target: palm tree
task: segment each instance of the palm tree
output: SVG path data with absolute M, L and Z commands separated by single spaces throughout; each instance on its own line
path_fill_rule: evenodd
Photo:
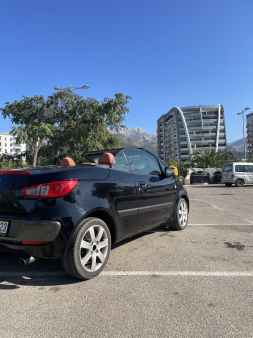
M 226 162 L 236 160 L 232 152 L 222 151 L 224 150 L 218 150 L 216 153 L 215 149 L 206 149 L 202 151 L 197 151 L 193 154 L 191 155 L 190 160 L 192 167 L 197 167 L 205 169 L 206 168 L 216 167 L 221 168 Z

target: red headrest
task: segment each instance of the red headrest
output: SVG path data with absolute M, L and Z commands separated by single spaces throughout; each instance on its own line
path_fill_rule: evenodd
M 116 162 L 114 156 L 110 153 L 104 153 L 99 159 L 98 165 L 99 164 L 112 165 L 114 164 L 115 166 Z
M 71 158 L 67 157 L 63 159 L 60 164 L 62 166 L 75 166 L 75 163 Z

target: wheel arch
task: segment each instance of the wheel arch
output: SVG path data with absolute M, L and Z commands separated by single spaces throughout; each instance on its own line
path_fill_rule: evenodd
M 235 182 L 235 186 L 237 187 L 237 182 L 239 181 L 243 181 L 243 186 L 245 183 L 245 182 L 244 178 L 237 178 Z
M 109 229 L 111 236 L 111 241 L 113 245 L 116 241 L 117 235 L 117 230 L 116 223 L 113 217 L 107 210 L 102 209 L 99 209 L 92 211 L 84 216 L 83 220 L 84 219 L 88 218 L 93 217 L 100 219 L 106 223 Z
M 111 244 L 115 244 L 117 237 L 117 230 L 116 223 L 112 215 L 107 210 L 100 208 L 101 209 L 96 209 L 89 212 L 84 215 L 79 221 L 74 228 L 71 234 L 68 239 L 68 242 L 66 246 L 65 251 L 63 256 L 66 256 L 67 252 L 68 252 L 71 241 L 77 229 L 81 222 L 88 218 L 97 218 L 103 220 L 107 225 L 109 229 L 111 236 Z
M 179 200 L 180 198 L 184 198 L 186 200 L 188 208 L 188 213 L 189 211 L 189 197 L 185 194 L 183 194 L 179 196 Z

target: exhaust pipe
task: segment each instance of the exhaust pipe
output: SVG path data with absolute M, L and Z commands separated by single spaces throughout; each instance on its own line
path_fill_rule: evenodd
M 28 264 L 29 264 L 33 263 L 36 259 L 34 257 L 30 256 L 29 258 L 25 259 L 21 258 L 19 259 L 19 263 L 24 266 Z

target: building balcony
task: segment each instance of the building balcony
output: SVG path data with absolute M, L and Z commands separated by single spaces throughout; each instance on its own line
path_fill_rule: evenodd
M 195 150 L 201 151 L 207 149 L 213 149 L 216 147 L 214 146 L 206 146 L 202 147 L 196 147 Z
M 202 120 L 201 119 L 197 119 L 195 120 L 187 120 L 186 124 L 189 125 L 187 124 L 201 123 L 202 123 Z M 183 122 L 179 122 L 179 125 L 183 125 Z
M 200 113 L 190 113 L 188 114 L 184 114 L 184 116 L 186 120 L 190 118 L 197 117 L 197 118 L 202 116 L 201 115 Z
M 195 126 L 197 127 L 188 127 L 188 130 L 200 130 L 213 129 L 217 129 L 217 126 L 202 126 L 204 127 L 200 126 Z
M 191 137 L 189 138 L 202 137 L 213 137 L 211 136 L 216 137 L 216 133 L 200 133 L 198 134 L 188 135 Z

